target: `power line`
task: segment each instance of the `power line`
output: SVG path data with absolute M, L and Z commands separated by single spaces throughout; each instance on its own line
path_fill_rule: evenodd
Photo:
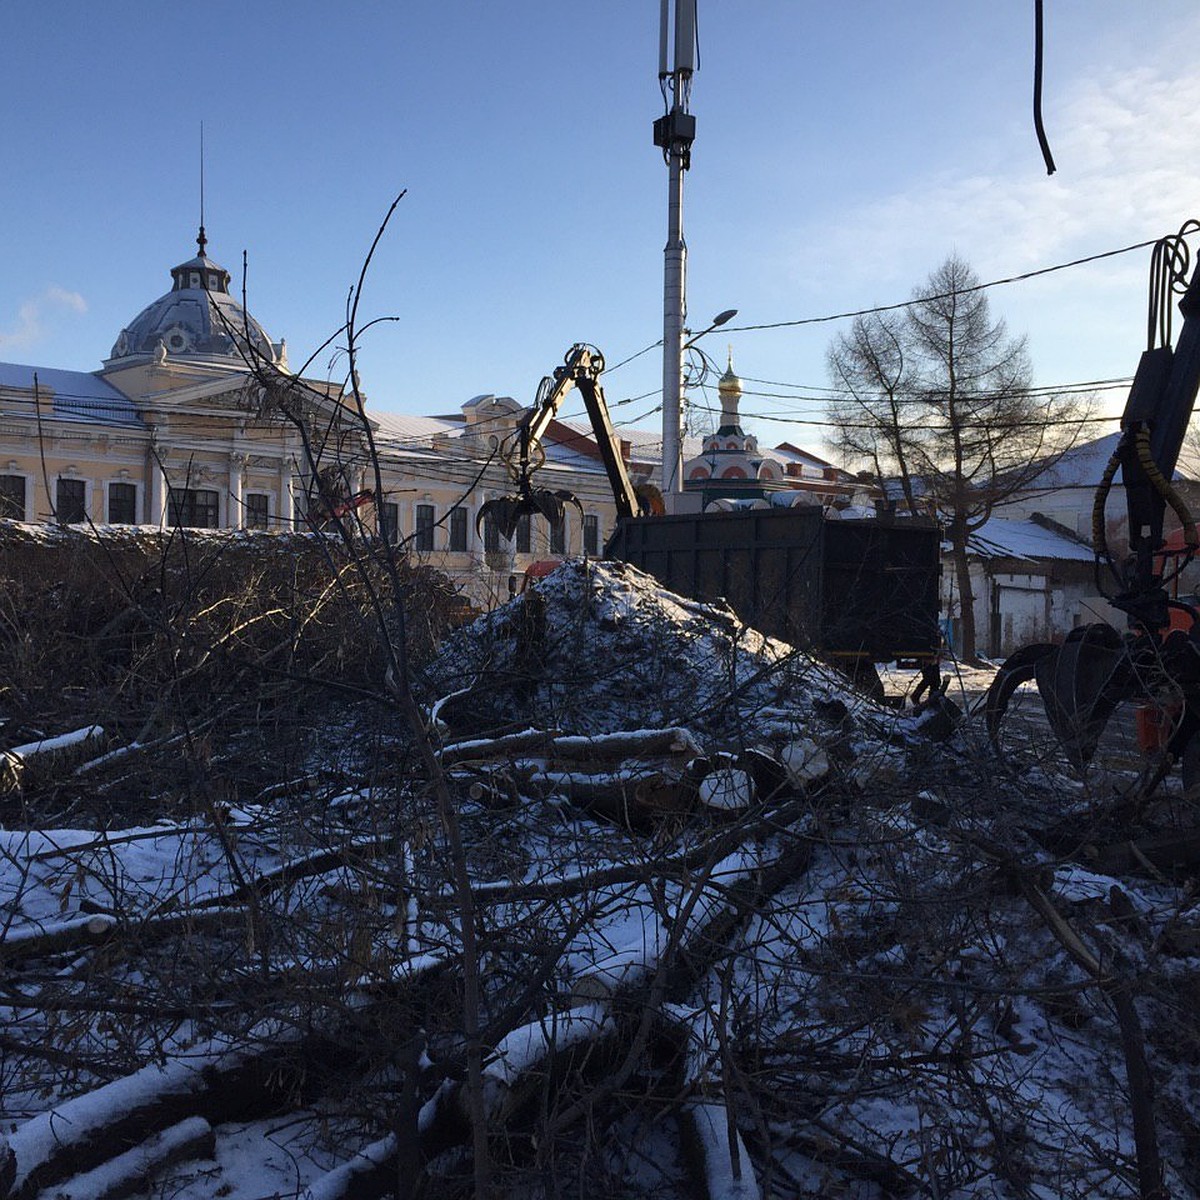
M 818 428 L 878 430 L 886 426 L 881 422 L 843 422 L 764 413 L 746 413 L 742 416 L 750 419 L 783 424 L 800 425 Z M 1076 426 L 1088 424 L 1118 424 L 1121 418 L 1114 416 L 1098 416 L 1081 418 L 1044 418 L 1023 422 L 1005 422 L 1004 429 L 1037 428 L 1060 426 Z M 927 433 L 949 432 L 952 426 L 935 426 L 923 424 L 920 432 Z
M 725 327 L 725 332 L 744 332 L 827 323 L 862 316 L 908 308 L 918 304 L 949 298 L 956 295 L 964 295 L 1049 274 L 1154 246 L 1160 239 L 1154 238 L 1111 250 L 1098 253 L 1046 267 L 939 294 L 915 297 L 906 301 L 852 310 L 821 316 L 767 323 Z
M 1132 377 L 1080 381 L 1071 383 L 1036 385 L 1027 389 L 1030 394 L 1037 393 L 1055 394 L 1067 391 L 1090 390 L 1111 390 L 1119 387 L 1123 388 L 1131 385 Z M 770 387 L 778 387 L 822 393 L 843 393 L 849 396 L 856 395 L 853 389 L 831 385 L 821 385 L 762 379 L 748 376 L 739 376 L 743 382 L 757 383 Z M 744 394 L 769 395 L 770 393 L 754 392 Z M 707 389 L 712 385 L 706 383 L 701 386 Z

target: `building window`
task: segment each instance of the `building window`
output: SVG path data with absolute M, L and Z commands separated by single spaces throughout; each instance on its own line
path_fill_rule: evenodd
M 459 552 L 465 552 L 467 548 L 468 529 L 467 524 L 468 515 L 466 509 L 459 507 L 452 509 L 449 518 L 449 550 Z
M 484 546 L 485 552 L 494 553 L 500 551 L 500 532 L 496 522 L 489 514 L 484 521 Z
M 529 514 L 524 514 L 518 520 L 516 531 L 516 549 L 518 553 L 527 554 L 531 553 L 532 538 L 531 533 L 531 518 Z
M 588 514 L 584 516 L 583 527 L 583 547 L 585 554 L 595 558 L 599 553 L 599 528 L 597 514 Z
M 55 505 L 57 519 L 60 524 L 70 524 L 81 523 L 86 520 L 86 484 L 84 480 L 69 478 L 59 478 L 56 485 L 56 501 Z
M 111 482 L 108 486 L 108 497 L 107 520 L 109 524 L 137 524 L 137 488 L 135 484 L 120 482 Z
M 251 529 L 267 529 L 269 525 L 269 498 L 267 494 L 255 493 L 247 493 L 245 497 L 245 527 Z
M 194 528 L 219 528 L 219 495 L 215 490 L 201 489 L 184 489 L 171 487 L 169 491 L 168 506 L 168 521 L 170 525 Z
M 7 475 L 0 475 L 0 517 L 21 521 L 25 519 L 25 505 L 26 483 L 24 476 Z
M 381 534 L 388 543 L 395 544 L 399 537 L 399 504 L 385 501 L 380 507 L 380 517 L 382 524 Z
M 415 517 L 415 550 L 420 551 L 432 551 L 434 547 L 435 508 L 433 504 L 416 504 Z
M 564 514 L 554 521 L 550 522 L 550 528 L 549 549 L 551 554 L 563 556 L 566 552 L 566 519 Z

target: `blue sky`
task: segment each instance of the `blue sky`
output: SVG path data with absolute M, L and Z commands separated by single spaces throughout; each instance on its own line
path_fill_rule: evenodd
M 0 359 L 95 370 L 125 323 L 169 286 L 168 268 L 193 254 L 198 210 L 198 127 L 205 122 L 209 253 L 239 277 L 247 253 L 249 306 L 273 337 L 286 336 L 293 366 L 338 326 L 364 253 L 395 193 L 408 188 L 374 264 L 361 312 L 398 318 L 375 329 L 362 348 L 361 375 L 374 405 L 399 412 L 448 413 L 479 392 L 532 399 L 538 381 L 577 339 L 597 343 L 613 364 L 659 338 L 667 175 L 650 130 L 662 107 L 657 84 L 657 5 L 654 0 L 364 3 L 250 2 L 194 6 L 52 1 L 0 6 L 4 170 L 0 175 Z M 867 0 L 841 6 L 788 0 L 699 0 L 701 63 L 691 98 L 699 129 L 685 199 L 691 328 L 728 306 L 740 309 L 734 326 L 793 320 L 903 299 L 953 250 L 989 280 L 1166 234 L 1200 211 L 1200 76 L 1190 54 L 1200 29 L 1193 0 L 1158 0 L 1152 11 L 1124 0 L 1053 0 L 1048 4 L 1044 116 L 1060 172 L 1047 178 L 1032 130 L 1033 3 Z M 994 309 L 1028 337 L 1039 384 L 1130 376 L 1145 338 L 1146 251 L 991 292 Z M 823 388 L 831 325 L 710 335 L 706 347 L 722 360 L 728 343 L 743 377 Z M 742 405 L 762 439 L 820 443 L 819 407 L 750 393 Z M 662 378 L 654 352 L 607 377 L 609 402 L 656 392 Z M 619 411 L 639 416 L 658 402 L 652 393 Z

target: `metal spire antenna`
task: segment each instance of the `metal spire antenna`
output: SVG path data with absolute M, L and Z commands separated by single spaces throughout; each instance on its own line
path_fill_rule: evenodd
M 202 120 L 200 126 L 200 222 L 197 240 L 199 256 L 204 258 L 207 241 L 204 223 L 204 126 Z
M 668 236 L 664 254 L 663 410 L 662 489 L 665 497 L 682 491 L 681 414 L 682 379 L 686 309 L 686 245 L 683 234 L 683 174 L 690 166 L 690 149 L 695 136 L 695 119 L 688 111 L 692 76 L 696 66 L 696 0 L 660 0 L 660 40 L 659 81 L 667 112 L 654 123 L 654 144 L 662 149 L 669 171 Z M 674 22 L 670 20 L 673 2 Z

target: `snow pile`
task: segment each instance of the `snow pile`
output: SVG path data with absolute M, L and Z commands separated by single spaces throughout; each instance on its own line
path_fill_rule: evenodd
M 870 706 L 850 691 L 844 678 L 801 651 L 745 626 L 726 605 L 695 602 L 670 592 L 650 576 L 625 563 L 571 560 L 531 586 L 524 594 L 454 635 L 435 664 L 432 677 L 443 698 L 437 713 L 452 733 L 484 732 L 523 724 L 585 734 L 643 727 L 685 726 L 707 736 L 747 744 L 768 737 L 791 737 L 822 708 L 838 715 Z

